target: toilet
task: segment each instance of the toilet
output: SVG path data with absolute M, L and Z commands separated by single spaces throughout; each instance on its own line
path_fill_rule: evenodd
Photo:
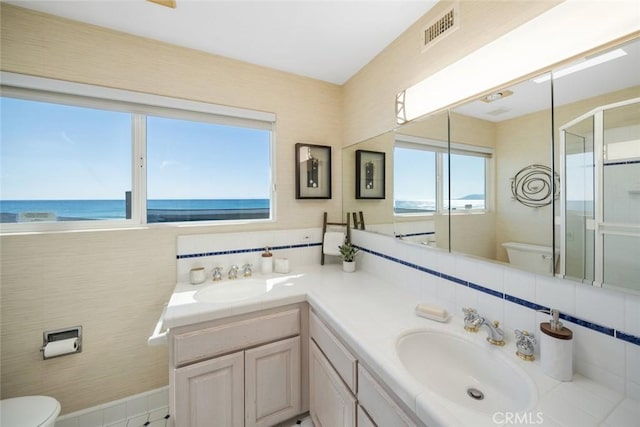
M 46 396 L 25 396 L 15 398 L 5 399 L 0 401 L 0 426 L 5 427 L 53 427 L 60 412 L 61 408 L 60 404 L 56 399 Z
M 552 247 L 516 242 L 506 242 L 501 245 L 506 249 L 509 261 L 509 263 L 525 270 L 536 273 L 553 273 L 554 265 L 557 263 L 558 255 L 557 251 L 554 258 Z

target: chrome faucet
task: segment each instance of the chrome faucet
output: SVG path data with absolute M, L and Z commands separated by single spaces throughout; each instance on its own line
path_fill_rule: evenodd
M 504 336 L 504 332 L 499 326 L 499 322 L 497 321 L 492 322 L 488 321 L 484 318 L 481 317 L 481 322 L 479 326 L 485 326 L 490 330 L 486 339 L 490 343 L 497 346 L 501 346 L 505 345 Z
M 236 265 L 232 265 L 229 270 L 228 273 L 228 278 L 231 279 L 236 279 L 239 267 Z
M 252 275 L 252 264 L 247 264 L 249 263 L 242 265 L 243 271 L 243 276 L 246 277 L 251 277 Z
M 222 267 L 215 267 L 213 270 L 213 275 L 212 280 L 215 281 L 220 281 L 222 278 Z

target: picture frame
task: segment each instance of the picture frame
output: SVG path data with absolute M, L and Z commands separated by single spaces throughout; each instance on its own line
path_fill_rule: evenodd
M 295 143 L 295 167 L 296 199 L 331 199 L 332 195 L 331 182 L 331 147 L 320 145 L 301 143 Z
M 362 150 L 356 150 L 356 199 L 385 199 L 385 153 L 381 152 Z

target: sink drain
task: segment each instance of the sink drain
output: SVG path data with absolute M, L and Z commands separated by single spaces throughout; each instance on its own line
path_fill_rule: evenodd
M 468 396 L 475 400 L 483 400 L 484 398 L 484 393 L 481 391 L 475 388 L 468 388 L 467 391 Z

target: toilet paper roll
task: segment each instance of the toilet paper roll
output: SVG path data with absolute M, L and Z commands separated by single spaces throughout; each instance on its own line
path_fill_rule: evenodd
M 76 352 L 78 348 L 78 337 L 49 342 L 44 347 L 44 359 L 62 355 Z

